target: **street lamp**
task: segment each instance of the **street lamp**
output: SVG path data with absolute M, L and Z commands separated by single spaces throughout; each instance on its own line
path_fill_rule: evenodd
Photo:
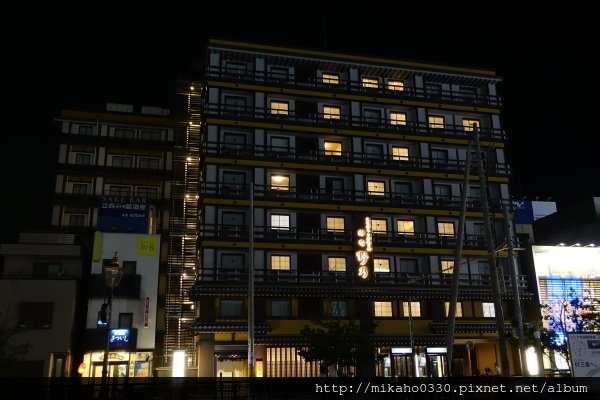
M 114 288 L 118 286 L 123 275 L 123 269 L 118 260 L 117 252 L 115 252 L 111 262 L 107 265 L 103 265 L 103 270 L 102 270 L 106 285 L 109 289 L 107 303 L 103 305 L 106 311 L 106 331 L 105 335 L 106 343 L 104 353 L 102 373 L 102 378 L 103 388 L 105 387 L 108 371 L 109 346 L 110 342 L 110 327 L 112 308 L 112 300 L 114 293 Z

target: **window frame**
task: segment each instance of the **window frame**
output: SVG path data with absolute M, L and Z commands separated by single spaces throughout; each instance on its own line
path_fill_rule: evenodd
M 279 231 L 290 231 L 291 225 L 291 214 L 273 213 L 271 213 L 269 219 L 270 226 L 268 227 L 272 230 Z M 275 217 L 279 218 L 279 222 L 281 222 L 281 217 L 287 218 L 287 226 L 275 225 L 274 224 L 274 217 Z
M 385 196 L 386 192 L 386 182 L 377 180 L 368 179 L 367 182 L 367 194 L 370 196 Z M 378 185 L 381 184 L 383 189 L 382 191 L 378 191 L 374 190 L 377 184 Z
M 339 85 L 341 76 L 339 73 L 329 72 L 322 72 L 321 75 L 321 83 L 323 83 L 333 85 Z
M 291 271 L 292 269 L 292 258 L 291 254 L 270 254 L 269 257 L 269 270 L 272 271 Z M 282 261 L 283 259 L 287 259 L 288 267 L 289 268 L 285 268 L 281 267 Z M 277 264 L 277 268 L 274 268 L 275 264 Z M 274 262 L 277 261 L 276 263 Z
M 347 270 L 347 261 L 346 257 L 342 256 L 328 256 L 327 259 L 327 271 L 332 272 L 346 272 Z M 343 265 L 337 265 L 336 262 L 343 260 Z M 333 264 L 332 266 L 332 262 L 333 260 Z
M 342 109 L 341 106 L 328 104 L 324 104 L 323 107 L 323 119 L 330 120 L 340 120 L 341 118 L 342 112 L 341 114 Z M 338 112 L 333 112 L 333 111 L 337 111 Z
M 378 301 L 374 300 L 373 303 L 373 317 L 380 318 L 394 318 L 394 309 L 392 301 Z

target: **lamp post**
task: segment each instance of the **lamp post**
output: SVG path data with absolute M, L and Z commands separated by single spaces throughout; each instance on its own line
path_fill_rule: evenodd
M 103 274 L 107 288 L 109 287 L 106 312 L 106 334 L 105 332 L 106 345 L 104 351 L 102 374 L 102 388 L 105 394 L 108 395 L 107 384 L 109 349 L 110 339 L 110 328 L 112 309 L 112 300 L 114 293 L 114 288 L 118 286 L 123 275 L 123 269 L 118 260 L 117 252 L 115 252 L 111 262 L 107 265 L 103 265 Z

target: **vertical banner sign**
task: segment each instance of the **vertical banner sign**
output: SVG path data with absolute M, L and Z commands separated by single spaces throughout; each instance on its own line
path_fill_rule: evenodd
M 355 249 L 356 273 L 356 278 L 358 282 L 372 282 L 374 271 L 372 233 L 371 221 L 370 217 L 362 217 L 356 220 L 354 236 Z
M 144 311 L 143 316 L 144 314 L 143 327 L 148 329 L 149 325 L 150 298 L 149 297 L 145 297 L 144 306 Z

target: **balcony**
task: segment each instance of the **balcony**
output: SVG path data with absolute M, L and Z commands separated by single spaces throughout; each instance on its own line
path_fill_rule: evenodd
M 278 190 L 268 185 L 254 185 L 254 200 L 277 201 L 316 202 L 323 203 L 359 205 L 370 206 L 437 208 L 460 210 L 460 196 L 440 196 L 425 194 L 408 194 L 393 192 L 383 192 L 379 195 L 374 195 L 373 192 L 356 190 L 332 190 L 323 188 L 300 191 L 295 187 L 290 187 L 286 190 Z M 201 182 L 200 191 L 205 198 L 212 197 L 229 197 L 243 199 L 249 199 L 249 185 L 220 184 L 211 182 Z M 509 200 L 493 198 L 489 200 L 490 211 L 500 212 L 504 204 L 512 205 Z M 467 197 L 467 208 L 471 210 L 481 210 L 481 199 L 477 197 Z
M 406 86 L 401 90 L 393 90 L 384 84 L 372 84 L 367 87 L 363 86 L 361 82 L 338 79 L 336 83 L 325 82 L 320 78 L 315 76 L 307 80 L 300 80 L 293 75 L 250 70 L 235 70 L 224 68 L 220 66 L 210 66 L 205 69 L 206 76 L 210 79 L 251 83 L 255 85 L 263 82 L 268 86 L 286 87 L 296 89 L 314 89 L 325 92 L 361 94 L 371 97 L 375 96 L 379 97 L 412 100 L 425 100 L 438 103 L 439 102 L 468 105 L 500 107 L 502 103 L 499 96 L 462 91 L 444 90 L 430 90 Z
M 140 299 L 141 275 L 135 275 L 127 274 L 122 277 L 120 284 L 114 288 L 114 298 Z M 92 274 L 90 277 L 90 292 L 89 296 L 92 298 L 102 298 L 106 296 L 108 288 L 106 286 L 105 280 L 103 274 Z
M 465 167 L 465 160 L 459 160 L 430 158 L 424 157 L 402 156 L 387 154 L 378 155 L 359 152 L 337 151 L 336 152 L 318 149 L 311 150 L 308 154 L 299 153 L 296 148 L 291 147 L 287 148 L 273 146 L 251 145 L 211 142 L 204 142 L 202 146 L 202 154 L 207 155 L 215 155 L 221 157 L 240 159 L 245 158 L 249 159 L 256 158 L 281 161 L 296 161 L 306 163 L 330 164 L 354 166 L 366 166 L 374 168 L 389 168 L 407 170 L 419 170 L 423 169 L 459 173 L 464 173 Z M 509 176 L 510 172 L 510 165 L 503 163 L 487 163 L 484 167 L 488 174 Z
M 205 114 L 209 117 L 215 117 L 226 118 L 238 121 L 251 121 L 256 122 L 257 119 L 276 124 L 290 124 L 302 126 L 311 125 L 330 128 L 343 128 L 364 130 L 370 132 L 375 131 L 396 134 L 400 140 L 405 134 L 414 135 L 447 138 L 461 138 L 465 139 L 472 134 L 471 128 L 453 124 L 437 124 L 433 126 L 424 122 L 408 121 L 404 124 L 396 124 L 394 120 L 386 118 L 378 118 L 340 114 L 311 113 L 306 115 L 298 115 L 293 111 L 287 111 L 284 115 L 280 110 L 267 108 L 232 105 L 231 106 L 212 103 L 206 103 L 205 108 Z M 502 141 L 506 138 L 503 130 L 488 128 L 479 128 L 479 133 L 482 140 L 489 140 Z

